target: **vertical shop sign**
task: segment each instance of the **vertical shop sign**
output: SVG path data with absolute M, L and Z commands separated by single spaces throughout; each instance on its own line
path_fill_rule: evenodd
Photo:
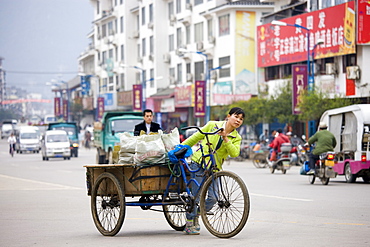
M 57 117 L 59 117 L 61 114 L 62 113 L 60 107 L 61 98 L 59 97 L 55 97 L 54 100 L 54 115 Z
M 68 100 L 63 99 L 63 119 L 66 121 L 68 121 Z
M 357 3 L 357 21 L 358 25 L 357 36 L 357 44 L 370 44 L 370 27 L 369 29 L 370 21 L 370 1 L 362 0 L 358 0 Z
M 97 119 L 98 121 L 102 119 L 104 111 L 104 97 L 98 97 L 97 106 Z
M 136 111 L 141 111 L 142 109 L 142 101 L 143 103 L 142 94 L 142 85 L 138 84 L 134 84 L 136 85 L 133 85 L 133 110 Z
M 293 76 L 293 80 L 292 105 L 292 113 L 295 115 L 300 114 L 301 112 L 298 106 L 301 101 L 301 99 L 303 95 L 302 94 L 307 88 L 308 81 L 307 74 L 307 65 L 292 65 Z
M 194 116 L 197 117 L 204 117 L 206 112 L 206 89 L 205 87 L 206 85 L 204 81 L 196 81 L 195 86 L 195 103 Z

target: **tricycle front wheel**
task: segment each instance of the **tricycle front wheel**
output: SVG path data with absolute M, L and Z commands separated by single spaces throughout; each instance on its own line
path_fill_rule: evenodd
M 203 186 L 200 196 L 200 210 L 203 223 L 209 232 L 215 236 L 221 238 L 229 238 L 235 236 L 242 230 L 246 223 L 249 215 L 250 205 L 249 193 L 246 186 L 241 178 L 234 173 L 227 171 L 220 171 L 209 177 Z
M 172 228 L 177 231 L 182 231 L 184 228 L 186 224 L 186 210 L 184 205 L 163 205 L 163 209 L 164 215 L 167 221 Z
M 122 185 L 120 181 L 112 173 L 104 172 L 97 178 L 92 190 L 91 199 L 91 209 L 94 222 L 97 228 L 102 235 L 107 236 L 113 236 L 117 234 L 120 230 L 123 224 L 124 219 L 125 215 L 125 197 Z

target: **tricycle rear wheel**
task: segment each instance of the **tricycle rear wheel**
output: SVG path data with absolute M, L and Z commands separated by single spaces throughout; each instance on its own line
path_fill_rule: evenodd
M 125 197 L 123 188 L 121 182 L 117 179 L 115 175 L 105 172 L 99 175 L 94 184 L 91 196 L 91 209 L 94 222 L 97 228 L 102 235 L 107 236 L 113 236 L 117 234 L 120 230 L 123 224 L 124 219 L 125 215 Z
M 249 215 L 250 205 L 249 193 L 246 186 L 241 178 L 234 173 L 227 171 L 220 171 L 209 177 L 203 186 L 200 196 L 200 211 L 203 223 L 209 232 L 215 236 L 221 238 L 229 238 L 235 236 L 242 230 L 246 223 Z M 206 203 L 210 203 L 211 200 L 213 204 L 212 208 L 207 207 Z
M 167 221 L 172 228 L 177 231 L 182 231 L 184 228 L 186 224 L 186 210 L 184 205 L 162 205 L 163 209 L 164 215 Z

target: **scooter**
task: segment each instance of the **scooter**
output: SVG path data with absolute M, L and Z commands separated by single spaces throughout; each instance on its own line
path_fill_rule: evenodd
M 321 181 L 323 185 L 328 185 L 330 178 L 335 178 L 337 175 L 337 171 L 336 173 L 333 169 L 334 166 L 335 152 L 327 152 L 320 155 L 319 154 L 319 159 L 316 163 L 315 173 L 311 175 L 308 175 L 310 184 L 314 184 L 316 177 L 318 177 Z
M 280 149 L 281 149 L 281 151 L 278 155 L 278 157 L 277 161 L 273 161 L 271 166 L 270 167 L 270 171 L 272 174 L 276 171 L 274 170 L 281 170 L 283 174 L 286 174 L 286 171 L 290 169 L 291 165 L 291 154 L 290 152 L 292 148 L 292 145 L 289 143 L 283 143 Z

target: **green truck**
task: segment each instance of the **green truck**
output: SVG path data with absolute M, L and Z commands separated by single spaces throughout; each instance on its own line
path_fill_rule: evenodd
M 71 157 L 78 157 L 79 141 L 79 136 L 78 138 L 79 130 L 79 129 L 76 123 L 74 122 L 58 122 L 54 123 L 49 123 L 48 125 L 48 129 L 46 130 L 64 130 L 66 131 L 70 141 L 71 155 Z
M 133 135 L 135 125 L 143 121 L 143 114 L 140 112 L 105 112 L 100 122 L 95 122 L 93 131 L 94 137 L 94 144 L 97 149 L 96 159 L 96 163 L 101 164 L 113 164 L 113 154 L 114 146 L 119 144 L 120 140 L 118 135 L 115 134 L 119 133 L 128 132 Z

